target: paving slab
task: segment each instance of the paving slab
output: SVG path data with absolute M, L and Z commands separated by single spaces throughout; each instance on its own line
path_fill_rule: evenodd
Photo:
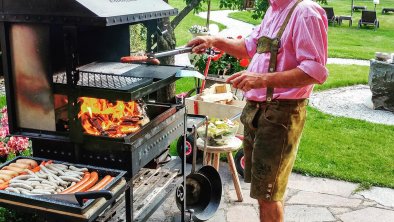
M 211 219 L 207 220 L 207 222 L 227 222 L 226 217 L 226 211 L 222 209 L 223 210 L 218 210 L 215 214 Z
M 305 191 L 301 191 L 295 195 L 286 202 L 289 204 L 297 204 L 312 205 L 321 206 L 342 207 L 355 207 L 359 206 L 362 202 L 362 200 L 360 199 L 345 198 L 343 197 L 325 194 L 316 193 L 312 192 Z
M 352 209 L 351 208 L 339 207 L 330 207 L 329 209 L 331 213 L 333 213 L 335 215 L 346 213 L 352 211 Z
M 321 221 L 319 222 L 328 221 L 336 221 L 335 217 L 332 214 L 326 207 L 314 207 L 303 205 L 294 205 L 290 206 L 285 206 L 285 221 L 288 222 L 312 222 Z
M 289 179 L 288 188 L 321 193 L 330 194 L 347 197 L 351 195 L 353 191 L 357 188 L 357 185 L 353 183 L 323 178 L 310 177 L 292 173 Z
M 394 211 L 387 210 L 378 208 L 369 207 L 367 208 L 350 212 L 337 216 L 344 222 L 374 222 L 372 221 L 381 222 L 393 222 L 394 220 Z
M 227 222 L 239 222 L 243 221 L 252 222 L 257 222 L 261 221 L 259 219 L 258 213 L 254 207 L 252 206 L 242 205 L 237 205 L 235 206 L 231 206 L 228 208 L 227 215 Z
M 369 199 L 373 200 L 382 205 L 385 206 L 394 208 L 394 189 L 387 188 L 373 187 L 372 189 L 359 192 L 359 194 L 368 199 Z
M 257 200 L 250 197 L 250 190 L 242 190 L 243 194 L 243 202 L 239 202 L 237 198 L 236 192 L 235 190 L 231 190 L 229 191 L 230 197 L 229 202 L 233 204 L 245 204 L 256 205 L 258 204 Z

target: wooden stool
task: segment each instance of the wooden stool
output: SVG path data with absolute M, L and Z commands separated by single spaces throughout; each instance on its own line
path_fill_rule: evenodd
M 238 175 L 233 157 L 232 152 L 238 150 L 242 145 L 242 141 L 238 138 L 234 137 L 233 141 L 230 141 L 229 145 L 219 146 L 207 146 L 205 152 L 206 152 L 206 156 L 204 158 L 204 164 L 208 165 L 212 165 L 218 172 L 219 170 L 220 154 L 222 153 L 226 153 L 229 167 L 231 173 L 238 200 L 238 201 L 242 202 L 243 200 L 243 196 Z M 200 150 L 204 150 L 204 140 L 200 138 L 197 141 L 197 146 Z M 213 160 L 213 166 L 212 163 L 212 158 Z

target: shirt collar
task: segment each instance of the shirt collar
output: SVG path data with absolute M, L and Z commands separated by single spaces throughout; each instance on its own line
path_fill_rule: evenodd
M 269 0 L 270 5 L 272 6 L 273 10 L 282 9 L 286 8 L 290 3 L 294 1 L 295 0 Z

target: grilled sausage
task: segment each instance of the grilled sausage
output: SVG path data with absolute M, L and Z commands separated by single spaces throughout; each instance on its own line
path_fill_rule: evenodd
M 19 159 L 15 162 L 17 163 L 21 163 L 30 165 L 31 168 L 34 168 L 38 166 L 37 162 L 35 160 L 29 159 Z
M 76 183 L 68 188 L 62 192 L 61 192 L 62 194 L 71 193 L 80 186 L 89 180 L 91 175 L 90 174 L 89 172 L 85 172 L 85 174 L 83 178 L 77 183 Z
M 106 175 L 105 177 L 92 187 L 88 190 L 86 191 L 95 191 L 103 189 L 104 187 L 112 181 L 113 177 L 109 175 Z
M 121 60 L 122 63 L 140 63 L 144 62 L 155 65 L 160 65 L 160 61 L 158 59 L 154 58 L 149 58 L 146 56 L 125 56 L 127 57 L 122 57 Z
M 7 175 L 11 176 L 12 177 L 18 176 L 20 174 L 14 171 L 8 170 L 0 170 L 0 174 Z
M 0 179 L 6 182 L 12 179 L 12 177 L 8 175 L 0 174 Z
M 98 173 L 96 172 L 92 172 L 88 181 L 87 181 L 73 191 L 76 192 L 84 192 L 86 191 L 96 184 L 98 180 Z
M 24 172 L 25 169 L 16 167 L 8 166 L 6 166 L 1 169 L 3 170 L 8 170 L 13 171 L 19 174 L 23 172 Z
M 8 166 L 16 167 L 24 169 L 30 169 L 31 168 L 29 164 L 19 163 L 12 163 Z

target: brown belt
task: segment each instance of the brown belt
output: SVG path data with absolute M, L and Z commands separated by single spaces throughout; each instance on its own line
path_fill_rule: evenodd
M 259 101 L 247 100 L 247 102 L 252 104 L 253 105 L 257 105 L 272 104 L 276 104 L 274 103 L 285 105 L 298 105 L 304 103 L 308 104 L 309 100 L 310 99 L 302 99 L 276 99 L 270 102 L 264 101 Z

